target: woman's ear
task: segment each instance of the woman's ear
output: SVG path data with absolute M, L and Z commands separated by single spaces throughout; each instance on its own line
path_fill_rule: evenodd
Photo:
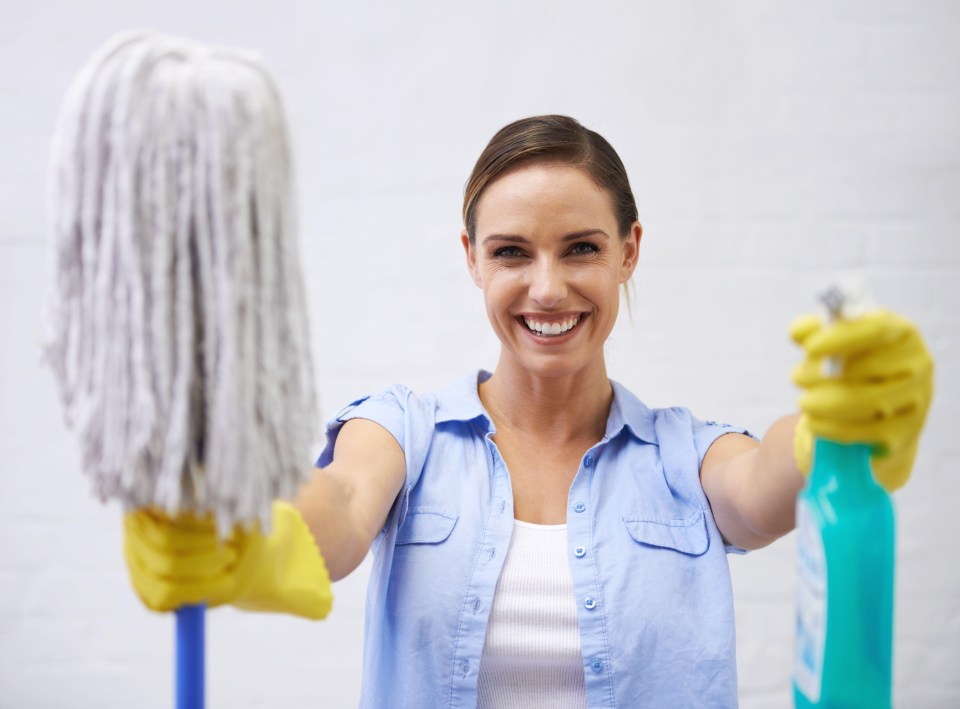
M 642 236 L 642 227 L 638 221 L 634 221 L 630 228 L 627 235 L 623 241 L 623 259 L 621 265 L 620 283 L 625 283 L 630 279 L 636 267 L 638 260 L 640 244 Z
M 476 251 L 475 246 L 470 239 L 467 231 L 465 228 L 461 233 L 461 242 L 465 251 L 467 266 L 472 279 L 477 286 L 482 288 L 482 283 L 476 261 Z

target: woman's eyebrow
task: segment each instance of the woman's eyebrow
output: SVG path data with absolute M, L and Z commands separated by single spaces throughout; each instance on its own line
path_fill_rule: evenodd
M 483 240 L 484 242 L 491 241 L 498 241 L 512 243 L 527 243 L 530 241 L 523 236 L 507 234 L 493 234 L 485 236 Z
M 565 242 L 572 241 L 591 236 L 600 236 L 609 239 L 609 235 L 601 229 L 588 228 L 564 235 L 560 240 Z M 530 240 L 523 236 L 511 234 L 490 234 L 483 238 L 483 242 L 492 241 L 511 243 L 529 243 Z
M 609 235 L 601 229 L 597 228 L 591 228 L 573 232 L 562 237 L 562 241 L 570 241 L 588 237 L 591 236 L 601 236 L 609 240 Z

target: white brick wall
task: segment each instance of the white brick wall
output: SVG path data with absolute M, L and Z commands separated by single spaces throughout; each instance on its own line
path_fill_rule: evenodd
M 896 635 L 896 704 L 912 708 L 960 707 L 960 576 L 954 558 L 960 539 L 953 512 L 960 484 L 957 437 L 946 430 L 958 413 L 957 335 L 960 330 L 960 201 L 960 5 L 946 1 L 585 3 L 579 2 L 370 3 L 140 1 L 6 2 L 0 22 L 0 581 L 0 708 L 171 707 L 172 619 L 143 611 L 129 589 L 120 555 L 120 510 L 92 500 L 38 353 L 50 253 L 45 234 L 44 185 L 47 143 L 60 98 L 74 73 L 95 47 L 118 29 L 145 26 L 261 50 L 282 85 L 298 150 L 303 240 L 324 416 L 355 396 L 398 380 L 418 388 L 442 385 L 471 367 L 495 365 L 497 346 L 486 325 L 479 293 L 465 276 L 458 239 L 461 186 L 485 141 L 503 123 L 529 113 L 568 112 L 610 138 L 629 168 L 646 230 L 631 319 L 624 317 L 609 345 L 610 372 L 652 405 L 686 404 L 701 416 L 742 423 L 759 433 L 796 398 L 787 375 L 797 356 L 784 335 L 791 318 L 810 307 L 815 290 L 839 268 L 862 267 L 881 301 L 919 321 L 938 362 L 937 391 L 914 481 L 895 497 L 899 521 Z M 337 610 L 324 625 L 222 610 L 209 615 L 209 700 L 212 707 L 353 707 L 358 692 L 364 569 L 337 586 Z M 746 709 L 788 707 L 793 614 L 793 536 L 758 554 L 733 559 L 742 705 Z

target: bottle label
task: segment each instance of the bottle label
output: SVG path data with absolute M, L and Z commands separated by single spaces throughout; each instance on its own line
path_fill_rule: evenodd
M 800 498 L 797 508 L 798 551 L 797 560 L 797 609 L 794 662 L 794 678 L 797 689 L 805 695 L 810 702 L 815 703 L 819 701 L 821 693 L 824 650 L 826 637 L 827 588 L 825 551 L 821 534 L 808 503 Z

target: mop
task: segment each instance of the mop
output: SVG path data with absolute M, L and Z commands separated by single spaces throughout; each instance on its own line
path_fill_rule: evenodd
M 149 32 L 130 32 L 113 38 L 98 50 L 74 80 L 63 103 L 52 145 L 51 206 L 55 250 L 51 333 L 44 357 L 54 372 L 68 425 L 78 433 L 82 468 L 100 500 L 119 499 L 125 508 L 155 507 L 169 514 L 214 515 L 220 536 L 226 537 L 237 525 L 269 527 L 272 500 L 292 497 L 310 472 L 310 448 L 316 428 L 316 406 L 307 313 L 295 231 L 289 144 L 278 90 L 256 56 Z M 203 606 L 178 610 L 178 694 L 183 706 L 203 704 Z

